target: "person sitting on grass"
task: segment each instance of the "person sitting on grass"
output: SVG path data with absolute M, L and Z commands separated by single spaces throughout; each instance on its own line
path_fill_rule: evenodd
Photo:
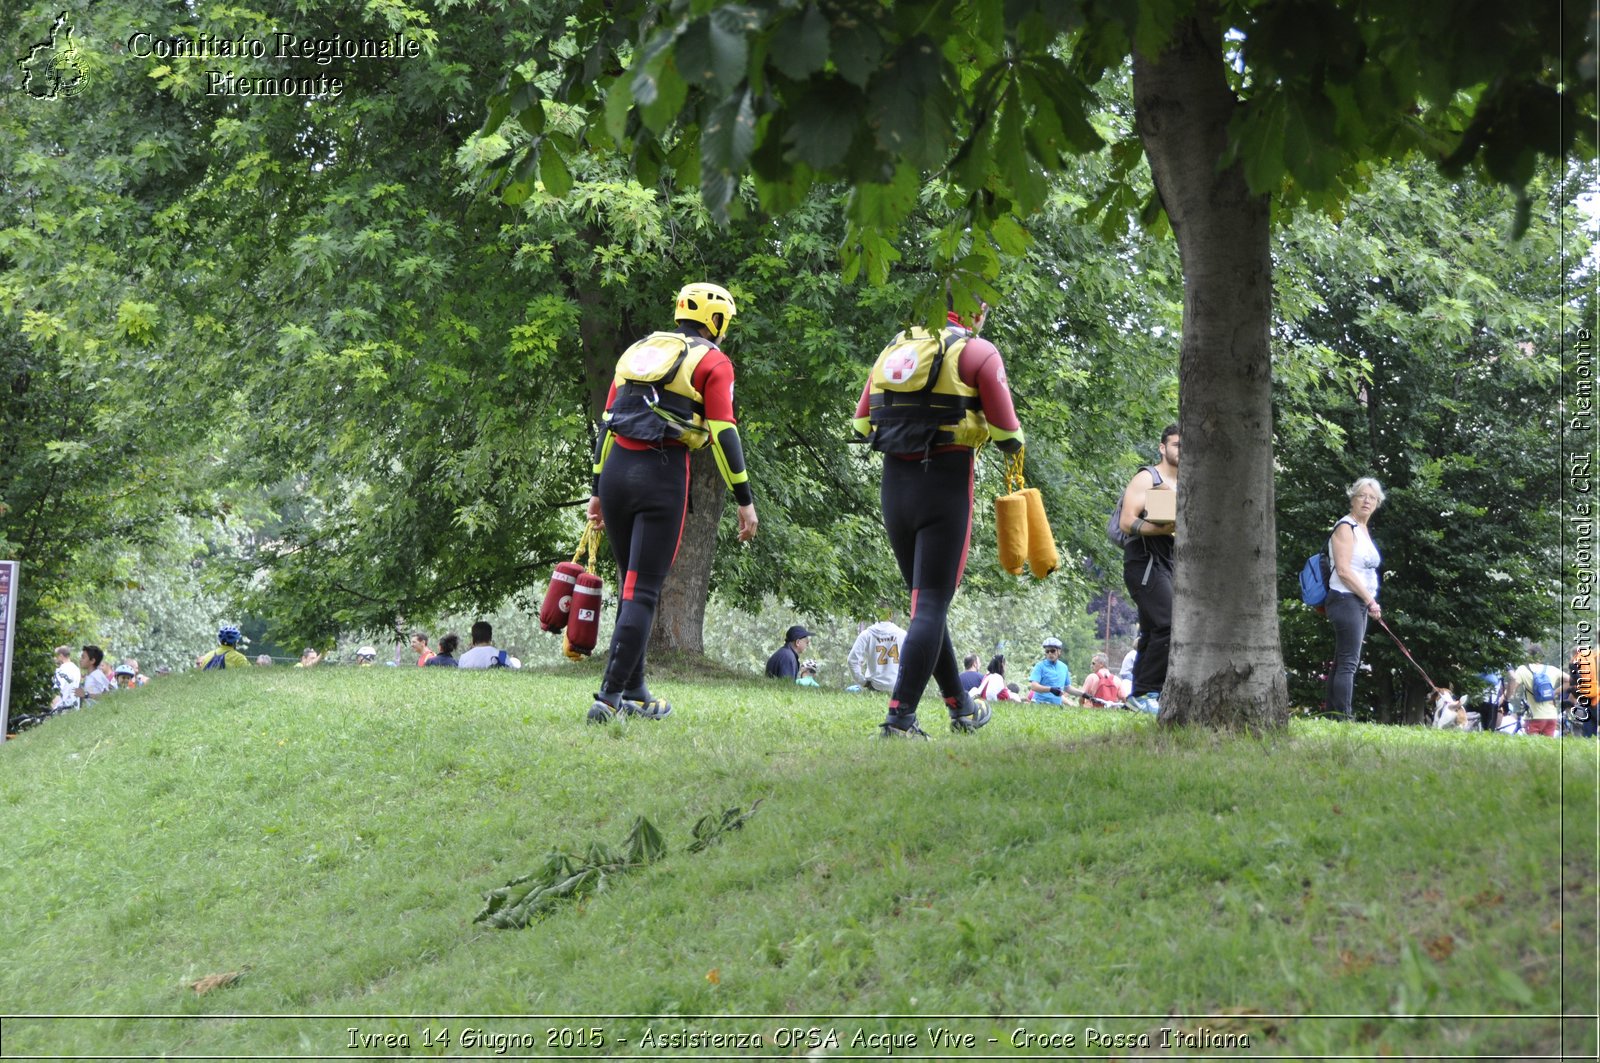
M 507 654 L 493 645 L 493 633 L 492 626 L 489 622 L 481 620 L 473 623 L 471 630 L 471 644 L 468 650 L 461 655 L 458 664 L 461 669 L 486 669 L 507 666 Z
M 441 637 L 439 641 L 439 653 L 430 656 L 424 664 L 428 667 L 458 667 L 458 661 L 455 655 L 461 638 L 452 632 Z
M 427 662 L 434 655 L 429 645 L 429 640 L 426 633 L 418 631 L 412 634 L 410 644 L 412 652 L 416 654 L 418 666 L 426 666 Z
M 233 625 L 224 625 L 218 630 L 218 648 L 202 656 L 196 661 L 196 667 L 201 670 L 236 668 L 247 668 L 251 666 L 251 662 L 238 648 L 242 638 L 239 628 Z
M 1114 707 L 1119 705 L 1124 698 L 1119 679 L 1109 671 L 1109 658 L 1104 652 L 1093 654 L 1091 661 L 1091 673 L 1084 683 L 1080 705 L 1088 707 Z
M 1041 646 L 1046 657 L 1036 664 L 1030 674 L 1028 688 L 1032 694 L 1031 700 L 1040 704 L 1063 705 L 1063 695 L 1082 695 L 1083 690 L 1072 686 L 1070 668 L 1062 659 L 1062 642 L 1057 638 L 1047 637 Z
M 100 647 L 95 645 L 83 645 L 79 661 L 83 681 L 77 691 L 80 704 L 85 707 L 92 706 L 97 698 L 116 689 L 114 677 L 108 673 L 109 669 L 105 667 L 104 653 Z
M 986 673 L 979 685 L 972 692 L 972 696 L 989 703 L 999 700 L 1018 700 L 1015 686 L 1007 684 L 1005 678 L 1006 659 L 1003 654 L 995 654 L 988 664 Z

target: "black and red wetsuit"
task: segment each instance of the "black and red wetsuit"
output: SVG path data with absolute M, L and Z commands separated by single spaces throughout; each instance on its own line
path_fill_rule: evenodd
M 600 693 L 646 699 L 644 671 L 649 639 L 661 590 L 678 550 L 687 513 L 690 450 L 679 441 L 646 442 L 606 431 L 596 448 L 594 494 L 598 499 L 621 582 L 618 610 Z M 753 501 L 736 424 L 732 394 L 735 376 L 732 362 L 715 347 L 703 354 L 690 382 L 704 399 L 704 415 L 722 471 L 741 507 Z M 605 402 L 610 412 L 618 393 L 614 383 Z M 698 337 L 699 333 L 685 329 L 684 335 Z
M 942 445 L 925 454 L 885 454 L 880 494 L 884 526 L 898 565 L 910 593 L 910 619 L 901 651 L 899 676 L 889 702 L 889 721 L 911 720 L 931 676 L 947 706 L 956 707 L 961 700 L 960 666 L 947 626 L 948 612 L 962 577 L 970 543 L 976 449 L 967 445 Z M 1002 450 L 1014 451 L 1023 445 L 1023 436 L 998 350 L 982 337 L 971 337 L 959 352 L 958 373 L 963 384 L 976 388 L 990 436 Z M 854 419 L 858 431 L 868 434 L 871 408 L 871 379 L 862 391 Z M 952 312 L 949 322 L 959 328 L 961 319 Z

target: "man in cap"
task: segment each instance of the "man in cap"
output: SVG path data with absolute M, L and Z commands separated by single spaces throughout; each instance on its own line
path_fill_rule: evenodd
M 789 627 L 785 635 L 785 644 L 771 655 L 766 664 L 765 674 L 769 677 L 795 680 L 799 674 L 801 656 L 809 646 L 810 632 L 800 624 Z

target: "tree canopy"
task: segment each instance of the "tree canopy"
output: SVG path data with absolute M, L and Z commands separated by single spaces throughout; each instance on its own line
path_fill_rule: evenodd
M 1144 151 L 1156 190 L 1136 212 L 1148 223 L 1164 213 L 1178 241 L 1186 282 L 1180 369 L 1185 460 L 1172 667 L 1163 696 L 1163 719 L 1262 728 L 1282 727 L 1288 707 L 1277 624 L 1269 338 L 1272 289 L 1269 234 L 1272 204 L 1336 206 L 1383 160 L 1422 151 L 1454 173 L 1474 164 L 1492 180 L 1525 189 L 1538 157 L 1593 156 L 1592 138 L 1576 118 L 1594 112 L 1594 57 L 1562 46 L 1583 33 L 1581 13 L 1552 1 L 1516 8 L 1298 0 L 1254 5 L 1201 0 L 1160 5 L 929 0 L 918 3 L 640 2 L 579 4 L 575 40 L 537 48 L 491 99 L 482 138 L 485 173 L 511 202 L 527 195 L 537 180 L 560 192 L 568 153 L 610 140 L 648 184 L 670 169 L 680 182 L 696 182 L 715 217 L 730 217 L 747 177 L 767 212 L 783 212 L 820 179 L 850 184 L 844 269 L 881 281 L 898 255 L 892 239 L 911 214 L 926 172 L 947 177 L 957 212 L 936 232 L 934 270 L 965 303 L 994 298 L 1001 254 L 1018 254 L 1028 239 L 1020 223 L 1046 201 L 1049 175 L 1110 140 L 1088 120 L 1098 83 L 1131 56 L 1136 123 L 1111 149 L 1124 175 Z M 548 115 L 576 107 L 584 117 L 582 139 L 547 134 Z M 1098 197 L 1108 212 L 1132 208 L 1128 187 L 1113 175 Z M 1532 207 L 1521 191 L 1523 223 Z

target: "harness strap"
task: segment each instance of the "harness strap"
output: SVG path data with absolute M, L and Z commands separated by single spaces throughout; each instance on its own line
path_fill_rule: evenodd
M 628 381 L 617 388 L 618 397 L 626 396 L 643 398 L 652 405 L 659 405 L 676 412 L 691 412 L 702 417 L 706 411 L 704 403 L 665 389 L 664 384 L 671 377 L 667 377 L 657 384 Z
M 983 409 L 980 396 L 961 396 L 931 395 L 923 390 L 916 393 L 882 392 L 869 398 L 869 410 L 876 411 L 890 409 L 900 409 L 908 411 L 928 411 L 939 414 Z

